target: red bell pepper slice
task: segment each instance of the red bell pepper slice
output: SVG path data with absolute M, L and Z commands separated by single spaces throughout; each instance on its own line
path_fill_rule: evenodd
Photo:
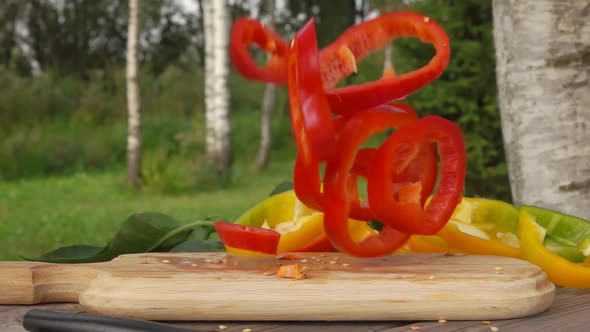
M 431 115 L 425 117 L 410 125 L 401 128 L 384 142 L 377 150 L 372 168 L 367 180 L 368 199 L 375 214 L 379 216 L 380 221 L 403 232 L 425 235 L 432 235 L 438 232 L 448 221 L 457 205 L 461 200 L 466 171 L 466 156 L 464 143 L 460 127 L 451 121 L 438 116 Z M 392 179 L 392 174 L 400 172 L 406 167 L 408 160 L 400 157 L 406 151 L 415 149 L 424 142 L 437 142 L 440 159 L 440 182 L 429 204 L 423 209 L 421 194 L 414 183 L 400 188 L 396 193 Z
M 293 184 L 295 193 L 297 197 L 303 204 L 312 209 L 320 211 L 323 209 L 323 194 L 321 188 L 320 162 L 315 161 L 309 162 L 305 162 L 302 157 L 301 153 L 298 153 L 295 162 L 293 176 Z
M 417 115 L 413 109 L 407 105 L 395 103 L 388 103 L 362 112 L 354 116 L 338 119 L 336 128 L 340 128 L 336 132 L 337 139 L 338 154 L 342 153 L 341 140 L 344 135 L 349 135 L 344 129 L 351 121 L 355 123 L 364 123 L 358 126 L 366 132 L 354 132 L 350 134 L 358 139 L 362 142 L 375 133 L 391 128 L 397 128 L 413 122 L 417 120 Z M 300 154 L 298 154 L 295 164 L 294 171 L 294 190 L 299 200 L 312 209 L 323 211 L 323 206 L 324 196 L 321 190 L 320 162 L 305 163 Z M 351 187 L 349 191 L 352 202 L 350 217 L 354 219 L 367 221 L 374 219 L 374 215 L 370 210 L 368 206 L 364 205 L 359 201 L 356 180 L 358 174 L 353 171 L 349 179 L 349 184 Z M 363 164 L 371 160 L 366 160 L 364 149 L 362 149 L 353 157 L 357 160 L 363 160 Z M 361 162 L 355 162 L 356 167 L 360 167 Z M 363 171 L 362 175 L 365 176 L 367 171 Z M 354 164 L 351 168 L 354 170 Z
M 321 80 L 323 87 L 327 92 L 328 102 L 336 114 L 349 114 L 393 100 L 402 98 L 428 84 L 440 76 L 448 64 L 450 57 L 450 45 L 448 36 L 440 25 L 428 17 L 418 13 L 400 12 L 387 13 L 349 28 L 337 39 L 319 52 Z M 265 27 L 259 22 L 250 18 L 239 18 L 233 26 L 230 43 L 230 58 L 235 68 L 246 78 L 278 84 L 285 83 L 287 76 L 286 69 L 289 50 L 286 42 L 275 32 Z M 380 80 L 339 88 L 333 88 L 339 81 L 357 70 L 356 63 L 393 40 L 402 37 L 415 37 L 433 45 L 436 53 L 428 64 L 412 72 L 397 76 L 393 71 L 386 71 Z M 264 50 L 271 52 L 272 56 L 265 68 L 259 68 L 250 55 L 247 48 L 250 44 L 256 44 Z
M 215 223 L 215 227 L 220 239 L 223 244 L 234 248 L 258 252 L 268 254 L 276 254 L 281 234 L 273 230 L 263 228 L 231 223 L 229 222 L 217 221 Z
M 351 27 L 346 30 L 332 43 L 322 50 L 320 57 L 323 83 L 326 90 L 329 103 L 334 113 L 341 114 L 349 114 L 379 105 L 392 100 L 400 99 L 425 86 L 440 76 L 448 64 L 450 57 L 450 45 L 448 36 L 443 28 L 433 20 L 421 14 L 408 12 L 391 12 Z M 394 39 L 401 37 L 416 37 L 425 42 L 432 44 L 436 53 L 428 64 L 414 71 L 397 76 L 393 75 L 384 75 L 381 79 L 356 85 L 332 89 L 339 81 L 354 72 L 356 67 L 344 63 L 352 61 L 343 57 L 343 48 L 347 48 L 351 57 L 358 62 L 374 51 L 383 47 Z
M 288 90 L 292 128 L 299 154 L 305 165 L 311 165 L 317 162 L 326 161 L 334 151 L 333 147 L 334 139 L 334 126 L 330 109 L 322 85 L 315 25 L 315 21 L 311 18 L 302 29 L 297 32 L 290 46 L 288 61 Z
M 397 249 L 407 241 L 409 235 L 399 231 L 389 225 L 385 225 L 379 235 L 371 236 L 360 242 L 353 241 L 348 233 L 346 221 L 349 217 L 363 220 L 380 219 L 379 215 L 372 210 L 372 203 L 369 197 L 369 206 L 363 206 L 359 203 L 357 191 L 351 183 L 351 179 L 355 177 L 351 172 L 357 160 L 359 147 L 369 138 L 376 133 L 391 128 L 403 128 L 416 122 L 416 114 L 397 110 L 387 110 L 382 109 L 370 109 L 354 115 L 344 124 L 339 133 L 338 146 L 339 153 L 329 160 L 327 164 L 324 178 L 324 189 L 325 195 L 323 199 L 324 225 L 329 238 L 335 248 L 355 256 L 367 257 L 384 255 L 389 254 Z M 408 162 L 412 161 L 418 153 L 418 149 L 409 152 Z M 370 174 L 374 165 L 369 168 L 362 166 Z M 391 176 L 386 180 L 392 180 Z
M 438 162 L 436 146 L 428 142 L 423 142 L 420 147 L 417 155 L 403 171 L 392 176 L 394 189 L 394 192 L 405 186 L 413 183 L 420 182 L 421 186 L 421 203 L 423 207 L 428 197 L 434 189 L 438 175 Z M 357 183 L 358 177 L 362 177 L 366 179 L 371 170 L 371 166 L 375 163 L 376 148 L 366 148 L 358 150 L 355 162 L 351 170 L 351 174 L 348 188 L 351 198 L 355 198 L 359 196 Z M 369 214 L 363 214 L 363 211 L 356 211 L 356 205 L 352 205 L 353 215 L 360 220 L 368 220 L 373 213 Z M 361 206 L 366 207 L 369 201 L 361 202 Z
M 249 18 L 240 18 L 232 26 L 229 49 L 230 59 L 234 67 L 240 74 L 249 79 L 262 81 L 277 84 L 281 84 L 285 83 L 287 75 L 287 67 L 288 45 L 278 34 L 262 25 L 259 21 Z M 248 47 L 253 44 L 257 44 L 262 50 L 269 52 L 271 56 L 265 67 L 260 68 L 256 63 L 249 52 Z
M 336 195 L 332 195 L 325 201 L 325 229 L 332 244 L 337 251 L 345 252 L 351 255 L 359 257 L 373 257 L 387 255 L 398 249 L 409 239 L 410 235 L 399 231 L 386 224 L 378 235 L 372 235 L 359 242 L 356 242 L 352 240 L 348 230 L 346 221 L 348 217 L 350 203 L 347 199 L 345 191 L 343 196 L 341 192 Z M 344 188 L 338 186 L 339 190 Z
M 423 206 L 435 187 L 438 176 L 438 157 L 435 144 L 428 142 L 424 142 L 420 145 L 418 154 L 408 166 L 401 172 L 393 175 L 394 192 L 398 192 L 401 187 L 413 183 L 420 182 L 421 186 L 421 205 Z

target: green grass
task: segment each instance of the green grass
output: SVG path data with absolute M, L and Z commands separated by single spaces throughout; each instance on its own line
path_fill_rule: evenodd
M 94 174 L 79 173 L 64 177 L 51 177 L 13 182 L 0 182 L 0 260 L 19 260 L 18 255 L 35 256 L 62 246 L 77 244 L 105 245 L 120 225 L 132 213 L 150 211 L 166 213 L 183 222 L 188 222 L 204 216 L 218 216 L 227 220 L 233 220 L 248 208 L 266 197 L 278 182 L 291 179 L 292 160 L 284 159 L 274 160 L 264 172 L 256 174 L 243 165 L 237 165 L 235 183 L 230 187 L 210 191 L 171 195 L 165 195 L 148 189 L 135 192 L 125 186 L 123 169 Z

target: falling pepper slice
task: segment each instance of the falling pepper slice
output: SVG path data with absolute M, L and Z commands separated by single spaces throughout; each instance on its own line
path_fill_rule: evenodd
M 254 19 L 244 17 L 237 20 L 232 26 L 229 50 L 230 59 L 234 67 L 238 72 L 246 78 L 253 80 L 258 80 L 276 84 L 282 84 L 286 81 L 287 73 L 287 65 L 288 45 L 278 34 L 264 26 L 262 23 Z M 263 50 L 268 52 L 272 55 L 264 67 L 260 68 L 252 58 L 249 52 L 248 47 L 253 44 L 257 45 Z
M 359 145 L 372 135 L 390 128 L 398 128 L 417 121 L 417 116 L 413 109 L 406 107 L 400 107 L 395 103 L 390 103 L 366 110 L 360 114 L 347 118 L 338 125 L 340 129 L 335 132 L 339 138 L 337 144 L 340 156 L 343 149 L 343 141 L 358 140 L 355 144 Z M 295 190 L 299 199 L 307 205 L 319 210 L 324 210 L 323 206 L 325 198 L 321 190 L 320 167 L 319 162 L 308 166 L 298 157 L 295 163 L 294 180 Z M 359 200 L 358 194 L 357 181 L 358 176 L 366 177 L 373 156 L 365 149 L 361 149 L 358 154 L 354 151 L 352 157 L 354 162 L 351 168 L 357 170 L 350 172 L 347 182 L 347 186 L 349 197 L 352 201 L 350 218 L 368 221 L 376 218 L 367 204 Z M 436 164 L 427 166 L 431 172 L 428 176 L 428 181 L 433 183 L 436 179 Z M 434 162 L 435 155 L 429 157 L 430 162 Z M 344 130 L 347 126 L 352 128 Z
M 325 161 L 335 152 L 333 148 L 334 138 L 334 126 L 330 109 L 322 85 L 315 26 L 315 22 L 312 18 L 302 29 L 297 32 L 290 46 L 288 61 L 288 90 L 292 128 L 299 154 L 304 164 L 308 166 L 320 162 Z
M 338 143 L 339 153 L 327 163 L 324 180 L 325 195 L 323 200 L 325 217 L 325 226 L 328 236 L 336 249 L 357 256 L 377 256 L 389 254 L 403 245 L 409 237 L 407 233 L 400 232 L 390 225 L 384 227 L 379 235 L 371 236 L 360 242 L 353 241 L 343 222 L 349 215 L 366 214 L 380 220 L 381 216 L 377 212 L 373 215 L 371 198 L 369 198 L 369 206 L 361 206 L 355 190 L 351 190 L 351 170 L 354 166 L 358 149 L 365 141 L 373 135 L 389 128 L 405 128 L 417 122 L 406 110 L 380 108 L 368 110 L 354 115 L 344 124 L 338 133 Z M 414 160 L 413 156 L 405 159 L 409 162 Z M 385 181 L 391 181 L 391 177 L 385 177 Z
M 375 18 L 353 26 L 344 31 L 335 41 L 322 50 L 320 61 L 322 65 L 322 77 L 330 105 L 336 114 L 349 114 L 393 100 L 400 99 L 432 82 L 442 74 L 450 60 L 450 46 L 449 39 L 444 29 L 431 18 L 417 13 L 397 11 L 381 15 Z M 384 75 L 380 80 L 338 88 L 333 88 L 336 83 L 353 72 L 352 66 L 342 64 L 342 48 L 347 47 L 357 63 L 374 51 L 383 47 L 394 39 L 401 37 L 416 37 L 425 42 L 432 44 L 435 50 L 435 54 L 428 64 L 414 71 L 397 76 L 393 75 Z
M 337 39 L 319 52 L 320 73 L 319 82 L 327 93 L 327 99 L 335 114 L 350 114 L 394 100 L 400 99 L 432 82 L 440 76 L 448 64 L 450 57 L 450 45 L 448 36 L 442 27 L 432 19 L 419 13 L 397 11 L 381 15 L 375 18 L 353 26 L 344 31 Z M 286 68 L 290 51 L 280 36 L 257 21 L 249 18 L 240 18 L 233 24 L 230 45 L 230 58 L 235 68 L 246 78 L 280 84 L 287 80 Z M 416 70 L 398 76 L 387 71 L 379 80 L 346 87 L 333 88 L 339 81 L 357 71 L 356 64 L 373 52 L 383 47 L 394 39 L 403 37 L 415 37 L 434 46 L 435 54 L 428 64 Z M 250 44 L 256 44 L 264 50 L 270 52 L 272 56 L 264 68 L 259 68 L 250 55 L 247 48 Z
M 373 167 L 367 182 L 367 191 L 371 208 L 383 223 L 406 233 L 425 235 L 433 235 L 443 228 L 450 218 L 461 199 L 466 170 L 466 159 L 464 143 L 461 130 L 456 124 L 441 117 L 432 115 L 423 118 L 407 126 L 401 128 L 391 136 L 378 148 Z M 396 194 L 391 179 L 393 173 L 400 173 L 412 159 L 421 142 L 437 142 L 440 156 L 440 182 L 429 204 L 423 209 L 420 182 L 400 188 Z

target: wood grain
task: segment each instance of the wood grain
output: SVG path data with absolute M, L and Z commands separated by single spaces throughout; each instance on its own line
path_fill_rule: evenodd
M 111 262 L 75 265 L 64 265 L 10 262 L 0 264 L 0 304 L 27 304 L 53 302 L 80 302 L 83 311 L 105 315 L 156 320 L 317 321 L 380 321 L 403 320 L 486 320 L 530 316 L 546 310 L 554 300 L 554 287 L 539 268 L 522 260 L 492 256 L 450 256 L 443 254 L 400 254 L 374 259 L 361 259 L 338 254 L 298 254 L 286 259 L 271 257 L 239 257 L 216 253 L 200 254 L 190 253 L 184 254 L 154 253 L 121 256 Z M 291 264 L 297 262 L 309 270 L 308 278 L 301 280 L 281 278 L 274 275 L 280 265 Z
M 420 327 L 419 332 L 428 331 L 446 332 L 457 331 L 489 332 L 492 326 L 498 327 L 500 332 L 541 331 L 570 332 L 587 331 L 590 324 L 590 290 L 557 288 L 555 302 L 549 309 L 542 313 L 528 317 L 504 320 L 492 320 L 489 325 L 482 324 L 481 320 L 465 321 L 449 321 L 441 324 L 436 321 L 399 321 L 377 322 L 366 321 L 343 322 L 311 322 L 307 321 L 289 322 L 268 322 L 250 321 L 246 322 L 232 321 L 199 321 L 165 322 L 171 325 L 207 331 L 220 331 L 219 325 L 225 326 L 224 332 L 241 332 L 248 327 L 255 332 L 306 332 L 323 331 L 380 332 L 405 332 L 412 331 L 411 327 Z M 22 326 L 22 318 L 27 311 L 34 308 L 54 311 L 75 313 L 83 311 L 78 304 L 43 304 L 30 306 L 21 305 L 13 306 L 0 306 L 0 331 L 13 332 L 24 332 L 25 330 Z

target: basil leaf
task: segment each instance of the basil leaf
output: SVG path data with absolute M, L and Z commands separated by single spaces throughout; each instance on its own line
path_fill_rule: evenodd
M 274 195 L 294 189 L 294 186 L 292 182 L 290 181 L 284 181 L 275 186 L 275 187 L 271 192 L 268 197 L 270 197 Z
M 32 261 L 43 261 L 57 263 L 67 263 L 75 261 L 86 262 L 100 253 L 105 249 L 102 247 L 86 245 L 73 245 L 56 249 L 38 257 L 34 258 L 30 258 L 21 256 L 22 259 Z
M 203 240 L 207 238 L 210 233 L 214 231 L 213 222 L 209 221 L 198 220 L 174 229 L 168 233 L 150 248 L 146 251 L 165 251 L 189 239 L 194 239 Z
M 216 232 L 214 232 L 209 235 L 208 240 L 220 240 L 219 234 Z
M 201 240 L 201 241 L 192 239 L 194 240 L 188 240 L 170 249 L 170 252 L 221 252 L 225 251 L 225 248 L 221 241 L 215 240 Z
M 213 228 L 213 222 L 200 220 L 184 225 L 172 217 L 159 213 L 138 213 L 130 216 L 122 225 L 111 241 L 103 248 L 89 246 L 85 245 L 61 248 L 35 258 L 22 258 L 27 260 L 57 263 L 82 263 L 108 261 L 122 254 L 158 251 L 166 251 L 177 246 L 187 240 L 194 229 L 201 227 Z

